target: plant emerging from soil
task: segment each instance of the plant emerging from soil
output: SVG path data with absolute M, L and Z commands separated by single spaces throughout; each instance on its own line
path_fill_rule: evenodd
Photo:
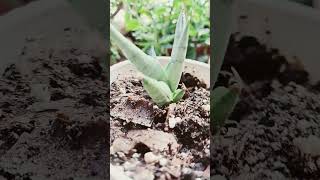
M 151 48 L 150 55 L 145 53 L 121 34 L 111 23 L 110 26 L 110 36 L 114 43 L 121 49 L 124 54 L 136 67 L 144 76 L 143 83 L 144 88 L 152 99 L 157 105 L 162 106 L 166 105 L 172 102 L 177 102 L 183 97 L 184 93 L 183 89 L 178 89 L 178 87 L 183 70 L 187 49 L 188 41 L 188 21 L 184 11 L 182 11 L 179 16 L 176 26 L 173 48 L 170 62 L 163 68 L 160 64 L 156 56 L 154 49 Z
M 184 93 L 183 89 L 178 89 L 179 84 L 183 70 L 187 50 L 189 34 L 188 31 L 188 21 L 183 10 L 179 16 L 176 26 L 174 38 L 173 48 L 170 61 L 165 68 L 162 68 L 156 56 L 154 49 L 152 49 L 150 55 L 145 54 L 145 53 L 125 37 L 110 23 L 110 36 L 114 43 L 121 49 L 124 54 L 137 68 L 144 76 L 143 84 L 144 88 L 156 104 L 160 106 L 166 105 L 172 102 L 177 102 L 183 97 Z M 220 72 L 224 57 L 231 33 L 231 23 L 233 16 L 233 11 L 235 0 L 216 0 L 212 2 L 213 10 L 213 47 L 213 55 L 211 65 L 212 69 L 210 73 L 211 79 L 211 86 L 213 88 Z M 229 87 L 217 87 L 211 91 L 211 123 L 214 135 L 223 124 L 233 110 L 238 100 L 243 84 L 241 79 L 236 71 L 232 69 L 237 81 Z M 70 2 L 94 27 L 104 34 L 104 19 L 98 14 L 105 11 L 94 11 L 86 12 L 87 6 L 84 0 L 82 0 L 77 3 Z M 94 4 L 88 4 L 101 8 L 104 1 L 99 0 Z
M 233 11 L 235 0 L 214 0 L 213 3 L 213 29 L 214 33 L 213 38 L 213 58 L 211 66 L 214 70 L 211 70 L 211 85 L 213 88 L 216 82 L 222 65 L 229 40 L 231 33 L 231 24 L 233 15 Z M 216 134 L 220 128 L 223 126 L 225 121 L 233 110 L 238 100 L 243 84 L 241 79 L 239 75 L 235 69 L 231 68 L 231 69 L 235 76 L 236 82 L 227 88 L 222 86 L 214 88 L 211 94 L 211 123 L 211 128 L 213 133 Z
M 188 40 L 188 28 L 187 19 L 184 12 L 181 12 L 177 22 L 174 39 L 173 50 L 171 56 L 171 60 L 165 68 L 162 68 L 156 57 L 154 50 L 151 51 L 150 55 L 146 54 L 116 30 L 114 26 L 110 23 L 110 33 L 112 41 L 122 50 L 124 54 L 137 68 L 144 75 L 143 86 L 155 103 L 161 106 L 166 105 L 172 102 L 177 102 L 183 97 L 184 93 L 183 89 L 178 89 L 178 85 L 183 71 L 184 60 L 186 55 Z M 213 2 L 214 12 L 214 34 L 213 39 L 214 43 L 213 48 L 213 56 L 211 76 L 212 77 L 211 86 L 214 86 L 222 65 L 226 49 L 231 33 L 232 10 L 234 5 L 234 0 L 218 0 Z M 217 87 L 211 92 L 212 124 L 211 122 L 213 133 L 215 133 L 220 128 L 233 110 L 241 91 L 242 83 L 241 78 L 233 68 L 232 70 L 236 78 L 236 82 L 229 87 Z

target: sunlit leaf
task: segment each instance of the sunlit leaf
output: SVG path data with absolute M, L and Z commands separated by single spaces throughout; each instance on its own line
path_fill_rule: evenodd
M 172 100 L 174 103 L 180 101 L 184 95 L 186 93 L 181 89 L 177 89 L 173 94 L 173 100 Z
M 193 37 L 197 35 L 197 31 L 194 25 L 190 24 L 189 27 L 189 35 Z
M 188 44 L 189 37 L 188 28 L 188 21 L 186 17 L 184 12 L 182 11 L 178 19 L 176 26 L 174 41 L 171 56 L 170 62 L 168 64 L 166 68 L 166 72 L 168 77 L 168 83 L 171 90 L 174 91 L 177 89 L 183 70 L 184 66 L 184 61 L 186 56 Z

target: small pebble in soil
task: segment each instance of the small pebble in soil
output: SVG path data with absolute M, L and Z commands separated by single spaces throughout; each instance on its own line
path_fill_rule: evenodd
M 117 152 L 117 154 L 119 158 L 124 160 L 126 157 L 124 153 L 122 152 Z
M 139 158 L 140 156 L 140 154 L 138 153 L 134 153 L 132 156 L 132 158 Z
M 173 117 L 169 118 L 168 122 L 169 120 L 169 128 L 173 129 L 176 125 L 177 124 L 181 122 L 183 120 L 179 117 Z
M 111 147 L 110 153 L 113 154 L 111 153 L 122 152 L 128 154 L 130 150 L 134 148 L 135 144 L 133 141 L 123 138 L 119 138 L 117 139 L 113 142 L 113 143 Z
M 160 157 L 156 155 L 152 152 L 147 152 L 146 154 L 145 152 L 144 158 L 145 162 L 149 164 L 151 163 L 155 163 L 159 161 Z
M 161 158 L 159 161 L 159 164 L 162 166 L 166 166 L 168 162 L 169 161 L 165 158 Z
M 169 120 L 169 128 L 171 128 L 171 129 L 175 127 L 176 123 L 177 123 L 175 118 L 174 117 L 170 117 L 172 118 L 169 118 L 168 122 Z
M 147 169 L 139 169 L 139 170 L 134 177 L 134 180 L 154 180 L 155 178 L 155 177 L 152 171 L 151 171 Z
M 201 106 L 204 111 L 209 112 L 210 110 L 210 105 L 206 104 L 207 105 L 203 105 Z

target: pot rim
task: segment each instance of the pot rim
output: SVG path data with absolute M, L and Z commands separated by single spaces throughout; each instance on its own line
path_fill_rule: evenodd
M 202 81 L 206 84 L 209 89 L 210 85 L 210 64 L 205 63 L 194 60 L 189 59 L 185 59 L 184 70 L 184 72 L 190 73 L 196 77 L 201 81 Z M 128 60 L 123 61 L 110 66 L 110 81 L 109 83 L 111 84 L 118 79 L 122 77 L 133 75 L 142 76 L 141 72 L 137 71 L 136 67 Z M 160 59 L 160 65 L 164 66 L 168 63 L 171 57 L 167 56 L 159 56 L 156 58 Z M 163 61 L 161 61 L 162 58 Z
M 210 65 L 206 63 L 197 61 L 195 60 L 189 59 L 185 59 L 185 63 L 186 62 L 189 64 L 198 66 L 206 68 L 209 68 L 210 71 Z M 111 66 L 110 67 L 110 74 L 113 70 L 114 71 L 120 67 L 124 66 L 128 64 L 132 64 L 131 63 L 129 60 L 125 60 L 123 61 L 122 61 L 118 63 L 114 64 Z M 157 59 L 164 60 L 170 60 L 171 57 L 169 56 L 157 56 Z

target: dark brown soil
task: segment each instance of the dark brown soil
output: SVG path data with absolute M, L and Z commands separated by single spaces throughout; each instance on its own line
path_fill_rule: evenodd
M 217 178 L 226 179 L 320 179 L 320 173 L 320 93 L 313 88 L 309 83 L 308 78 L 308 73 L 303 70 L 299 64 L 291 64 L 275 50 L 269 50 L 264 46 L 257 42 L 255 38 L 251 37 L 246 37 L 238 41 L 232 39 L 228 50 L 224 69 L 228 71 L 229 67 L 234 65 L 247 84 L 247 86 L 241 96 L 241 100 L 236 106 L 235 110 L 219 134 L 212 138 L 211 147 L 211 175 Z M 220 78 L 219 85 L 226 85 L 230 76 L 225 72 Z
M 184 74 L 182 78 L 182 85 L 187 92 L 185 96 L 180 102 L 161 108 L 154 104 L 142 87 L 141 80 L 134 77 L 127 77 L 121 80 L 118 80 L 111 85 L 111 135 L 110 139 L 111 143 L 111 164 L 118 168 L 123 168 L 119 173 L 138 179 L 193 179 L 197 177 L 204 179 L 209 179 L 209 137 L 210 133 L 209 126 L 209 92 L 200 81 L 189 74 Z
M 107 107 L 106 99 L 108 95 L 108 83 L 105 78 L 105 74 L 99 64 L 95 56 L 86 51 L 72 48 L 67 48 L 60 51 L 41 49 L 30 52 L 27 44 L 22 53 L 20 62 L 8 66 L 0 78 L 0 179 L 76 179 L 108 179 L 108 148 L 109 131 Z M 37 43 L 34 39 L 32 43 Z

